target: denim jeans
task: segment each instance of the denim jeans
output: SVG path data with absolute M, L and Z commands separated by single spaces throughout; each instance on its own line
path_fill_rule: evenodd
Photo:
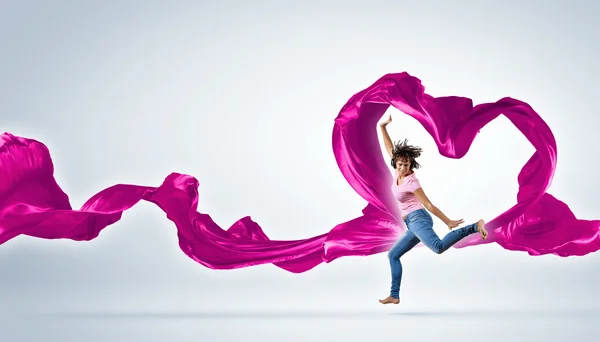
M 404 254 L 421 242 L 430 249 L 437 254 L 441 254 L 463 238 L 469 235 L 477 232 L 477 222 L 454 230 L 445 235 L 443 239 L 440 239 L 433 229 L 433 221 L 431 216 L 427 210 L 423 209 L 419 209 L 409 213 L 404 221 L 408 229 L 403 237 L 401 237 L 389 251 L 388 256 L 390 262 L 392 278 L 390 296 L 394 298 L 399 298 L 399 290 L 402 277 L 402 267 L 400 259 Z

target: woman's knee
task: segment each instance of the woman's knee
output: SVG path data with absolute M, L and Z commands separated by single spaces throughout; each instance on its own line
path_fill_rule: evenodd
M 436 248 L 432 248 L 433 252 L 437 254 L 442 254 L 445 250 L 443 248 L 439 247 L 434 247 Z
M 443 254 L 446 249 L 443 245 L 440 239 L 439 241 L 435 241 L 430 247 L 430 248 L 434 253 L 439 254 Z

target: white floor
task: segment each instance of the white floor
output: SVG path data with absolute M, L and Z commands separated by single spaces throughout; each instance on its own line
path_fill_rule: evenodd
M 600 311 L 471 311 L 406 311 L 396 307 L 370 312 L 290 311 L 190 312 L 112 312 L 23 314 L 2 319 L 1 341 L 58 341 L 62 342 L 79 341 L 91 342 L 102 341 L 192 341 L 196 342 L 239 341 L 345 341 L 448 341 L 518 341 L 531 342 L 598 341 L 597 325 L 600 321 Z

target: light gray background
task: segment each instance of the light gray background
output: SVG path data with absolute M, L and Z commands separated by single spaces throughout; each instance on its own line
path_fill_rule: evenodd
M 428 94 L 468 96 L 477 104 L 510 96 L 530 103 L 550 126 L 558 142 L 558 168 L 549 193 L 566 202 L 579 219 L 600 219 L 598 204 L 597 80 L 600 76 L 597 21 L 600 6 L 590 1 L 422 1 L 326 1 L 283 2 L 277 1 L 125 1 L 4 1 L 0 11 L 0 130 L 44 141 L 52 153 L 58 181 L 77 208 L 94 193 L 119 182 L 158 186 L 171 171 L 193 174 L 200 180 L 200 209 L 225 229 L 238 219 L 249 214 L 272 239 L 304 239 L 329 231 L 334 225 L 358 216 L 365 203 L 342 178 L 331 151 L 332 122 L 347 99 L 386 73 L 407 71 L 422 80 Z M 303 274 L 291 274 L 270 264 L 232 271 L 212 271 L 188 259 L 178 248 L 175 227 L 154 204 L 140 203 L 91 243 L 18 237 L 0 246 L 0 299 L 2 311 L 15 320 L 3 320 L 0 340 L 157 340 L 232 341 L 240 338 L 307 341 L 339 339 L 363 341 L 372 338 L 424 340 L 480 340 L 483 333 L 502 339 L 591 341 L 592 322 L 597 321 L 600 254 L 568 258 L 552 256 L 531 257 L 525 253 L 507 251 L 494 244 L 449 251 L 441 256 L 420 247 L 405 256 L 401 306 L 381 306 L 376 300 L 389 294 L 389 267 L 385 254 L 342 258 Z M 443 159 L 426 131 L 413 119 L 391 108 L 394 121 L 389 130 L 394 140 L 406 138 L 424 148 L 420 179 L 429 198 L 451 218 L 490 220 L 516 203 L 517 174 L 534 151 L 523 135 L 502 116 L 483 128 L 467 156 L 459 160 Z M 446 232 L 440 220 L 435 220 L 440 236 Z

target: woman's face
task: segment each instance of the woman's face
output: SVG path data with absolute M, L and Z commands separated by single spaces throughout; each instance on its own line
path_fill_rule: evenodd
M 399 175 L 404 176 L 408 175 L 410 172 L 410 162 L 408 159 L 404 159 L 398 158 L 400 159 L 396 160 L 396 170 L 398 171 Z

